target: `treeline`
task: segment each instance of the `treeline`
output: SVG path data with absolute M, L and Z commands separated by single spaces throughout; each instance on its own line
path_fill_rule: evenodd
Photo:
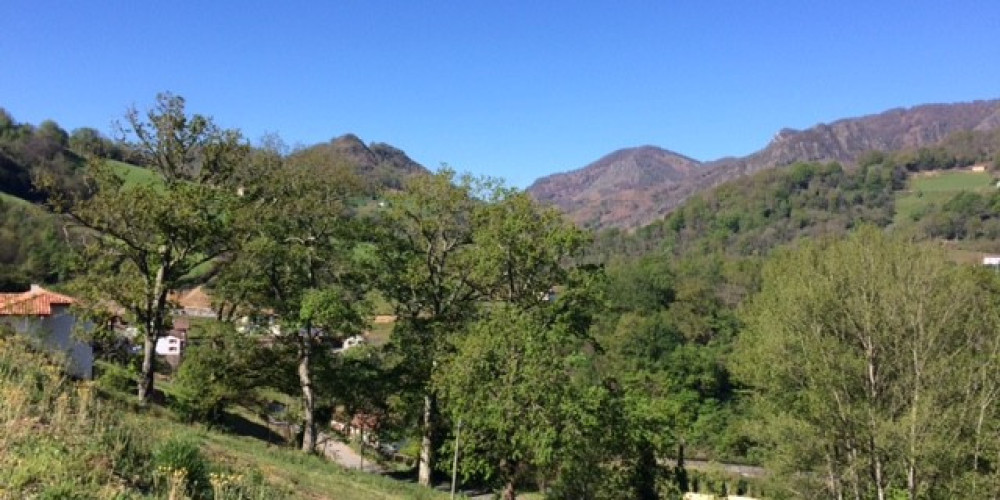
M 403 188 L 379 195 L 382 203 L 358 207 L 372 186 L 325 149 L 290 156 L 279 147 L 254 147 L 237 132 L 220 128 L 210 118 L 188 114 L 183 98 L 165 94 L 149 110 L 126 115 L 123 146 L 132 162 L 149 167 L 157 183 L 132 183 L 102 161 L 76 167 L 86 190 L 69 183 L 47 182 L 53 205 L 73 221 L 71 262 L 38 259 L 44 269 L 67 269 L 70 289 L 97 304 L 115 303 L 119 313 L 139 329 L 138 401 L 150 405 L 155 393 L 156 341 L 171 328 L 171 294 L 199 284 L 211 290 L 217 317 L 177 371 L 171 405 L 182 418 L 218 424 L 236 403 L 264 411 L 275 391 L 300 402 L 288 415 L 299 421 L 301 450 L 311 454 L 331 416 L 360 417 L 379 437 L 416 442 L 417 478 L 422 485 L 450 471 L 457 450 L 459 477 L 487 485 L 508 499 L 532 487 L 553 498 L 672 498 L 705 482 L 682 466 L 686 457 L 765 462 L 774 476 L 750 492 L 775 497 L 944 497 L 968 490 L 987 496 L 997 493 L 998 405 L 995 376 L 995 275 L 955 266 L 920 244 L 880 233 L 894 222 L 894 198 L 910 172 L 932 165 L 965 166 L 955 151 L 871 155 L 855 169 L 833 164 L 801 164 L 757 174 L 696 197 L 662 221 L 629 235 L 616 232 L 588 235 L 520 191 L 491 179 L 457 175 L 450 170 L 398 178 Z M 368 329 L 376 300 L 396 317 L 388 344 L 336 351 L 343 341 Z M 264 314 L 277 316 L 282 333 L 272 336 L 265 327 L 237 329 L 238 318 Z M 993 202 L 970 200 L 951 207 L 992 219 Z M 981 144 L 976 134 L 954 146 L 964 151 Z
M 951 263 L 939 246 L 915 243 L 868 226 L 841 240 L 827 238 L 802 244 L 771 259 L 764 268 L 761 292 L 750 300 L 742 315 L 745 325 L 736 344 L 731 368 L 750 394 L 746 426 L 775 478 L 770 496 L 777 498 L 986 498 L 998 495 L 1000 472 L 996 458 L 1000 447 L 997 363 L 1000 343 L 997 325 L 997 275 L 988 269 Z
M 52 120 L 46 120 L 37 126 L 27 123 L 19 123 L 5 110 L 0 107 L 0 191 L 33 202 L 42 202 L 46 200 L 45 192 L 37 187 L 40 180 L 56 186 L 61 190 L 83 189 L 82 169 L 87 157 L 93 156 L 101 158 L 127 161 L 131 159 L 126 148 L 101 134 L 95 129 L 86 127 L 77 129 L 69 133 Z
M 62 282 L 68 278 L 71 265 L 71 258 L 64 227 L 60 224 L 58 219 L 37 207 L 0 199 L 0 291 L 24 291 L 33 283 L 50 284 Z
M 892 223 L 895 214 L 894 199 L 897 192 L 906 188 L 908 175 L 921 171 L 958 169 L 982 164 L 992 170 L 1000 169 L 1000 130 L 956 132 L 935 146 L 894 152 L 873 151 L 862 156 L 856 167 L 845 168 L 839 164 L 800 163 L 787 167 L 768 170 L 736 180 L 695 196 L 665 218 L 630 233 L 617 229 L 606 230 L 597 234 L 588 255 L 592 261 L 599 262 L 623 256 L 635 257 L 662 250 L 676 256 L 721 252 L 731 256 L 765 255 L 771 249 L 799 238 L 830 234 L 842 234 L 864 223 L 884 227 Z M 918 214 L 920 219 L 929 219 L 920 229 L 926 237 L 955 239 L 992 238 L 995 232 L 985 211 L 992 197 L 964 192 L 947 206 Z M 970 227 L 958 227 L 973 219 Z

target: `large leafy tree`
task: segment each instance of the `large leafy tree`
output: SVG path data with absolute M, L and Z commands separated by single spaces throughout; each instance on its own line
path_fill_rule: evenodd
M 949 263 L 940 251 L 885 235 L 872 228 L 865 228 L 843 241 L 806 244 L 771 261 L 765 269 L 762 292 L 752 302 L 746 314 L 747 329 L 739 339 L 731 367 L 753 390 L 757 437 L 770 452 L 771 464 L 795 496 L 825 496 L 831 498 L 889 498 L 897 493 L 909 498 L 997 495 L 992 466 L 985 465 L 983 451 L 996 447 L 996 434 L 981 424 L 996 421 L 996 375 L 998 340 L 992 277 L 978 270 Z
M 435 174 L 410 178 L 405 190 L 389 196 L 385 217 L 386 227 L 381 255 L 382 276 L 381 285 L 384 294 L 393 302 L 397 318 L 392 341 L 406 358 L 406 364 L 422 398 L 423 408 L 420 425 L 422 438 L 418 476 L 420 484 L 429 485 L 435 461 L 434 453 L 440 442 L 440 416 L 437 393 L 429 382 L 441 357 L 447 353 L 454 338 L 476 311 L 476 304 L 485 293 L 476 275 L 477 257 L 473 240 L 475 228 L 474 214 L 479 203 L 474 196 L 477 191 L 477 181 L 467 177 L 457 178 L 452 170 L 444 169 Z
M 253 221 L 247 223 L 248 235 L 229 272 L 221 276 L 219 291 L 225 296 L 275 313 L 281 318 L 283 333 L 278 339 L 283 346 L 290 348 L 295 374 L 303 406 L 303 451 L 312 452 L 317 443 L 316 411 L 321 389 L 315 378 L 316 367 L 328 365 L 335 341 L 362 332 L 367 320 L 363 299 L 368 286 L 359 257 L 365 254 L 358 246 L 361 228 L 359 219 L 353 217 L 350 201 L 357 193 L 360 183 L 347 166 L 338 164 L 287 163 L 277 168 L 265 169 L 257 180 L 243 189 L 254 191 Z
M 512 498 L 528 478 L 545 477 L 564 467 L 593 443 L 595 422 L 602 422 L 599 411 L 608 401 L 608 393 L 591 371 L 593 352 L 588 334 L 596 303 L 588 287 L 578 285 L 591 283 L 589 273 L 573 268 L 570 260 L 586 242 L 586 235 L 553 210 L 541 207 L 524 192 L 498 187 L 476 208 L 473 241 L 478 259 L 476 277 L 486 301 L 480 314 L 461 335 L 453 339 L 453 349 L 433 377 L 451 417 L 462 422 L 465 472 L 477 472 L 496 480 L 504 498 Z
M 463 472 L 481 474 L 493 480 L 501 488 L 503 499 L 515 498 L 518 488 L 538 472 L 556 469 L 571 447 L 587 447 L 574 431 L 590 416 L 589 405 L 601 398 L 603 387 L 589 383 L 586 375 L 590 361 L 583 348 L 583 337 L 567 323 L 555 321 L 541 309 L 527 311 L 509 304 L 492 307 L 482 319 L 471 325 L 466 335 L 457 341 L 455 351 L 437 373 L 436 381 L 450 414 L 461 421 L 461 443 Z
M 112 302 L 123 308 L 141 328 L 143 337 L 143 360 L 138 395 L 143 403 L 151 397 L 156 359 L 154 351 L 157 338 L 165 334 L 170 325 L 168 296 L 173 292 L 196 283 L 206 274 L 203 266 L 214 266 L 233 247 L 234 223 L 240 200 L 230 182 L 233 173 L 239 169 L 248 148 L 237 131 L 219 129 L 208 117 L 187 114 L 184 99 L 170 94 L 159 94 L 155 106 L 143 114 L 134 108 L 127 114 L 122 130 L 129 145 L 155 175 L 156 181 L 148 183 L 131 182 L 100 159 L 89 163 L 89 196 L 64 198 L 54 197 L 54 202 L 87 230 L 85 242 L 80 248 L 82 267 L 81 284 L 102 303 Z

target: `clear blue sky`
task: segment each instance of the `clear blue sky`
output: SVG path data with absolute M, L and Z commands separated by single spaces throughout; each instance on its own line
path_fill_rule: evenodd
M 106 132 L 129 105 L 148 106 L 160 90 L 186 96 L 191 111 L 211 115 L 223 126 L 240 128 L 250 139 L 277 132 L 289 145 L 317 143 L 351 131 L 366 141 L 389 142 L 432 169 L 444 161 L 457 169 L 500 176 L 522 188 L 541 175 L 578 168 L 619 147 L 655 144 L 704 161 L 758 150 L 782 127 L 803 128 L 840 118 L 929 102 L 951 102 L 1000 97 L 1000 2 L 988 1 L 677 1 L 376 1 L 100 1 L 87 2 L 3 0 L 0 4 L 0 103 L 20 121 L 35 123 L 50 117 L 69 130 L 88 125 Z

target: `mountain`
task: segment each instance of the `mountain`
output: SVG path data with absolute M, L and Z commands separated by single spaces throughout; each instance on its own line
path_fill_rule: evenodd
M 931 146 L 953 133 L 965 130 L 989 131 L 1000 127 L 1000 100 L 952 104 L 933 104 L 889 110 L 878 114 L 838 120 L 828 124 L 820 124 L 805 130 L 781 129 L 766 147 L 745 157 L 720 159 L 703 163 L 660 148 L 649 146 L 619 150 L 578 170 L 544 177 L 529 186 L 528 191 L 540 201 L 557 206 L 581 226 L 599 228 L 609 227 L 630 228 L 641 226 L 664 216 L 693 194 L 764 169 L 786 166 L 801 161 L 837 161 L 851 166 L 862 154 L 873 150 L 894 151 Z
M 626 221 L 635 213 L 647 213 L 655 210 L 647 188 L 651 186 L 673 186 L 691 176 L 701 165 L 698 161 L 655 146 L 644 146 L 615 151 L 581 169 L 572 172 L 557 174 L 536 181 L 529 189 L 532 195 L 542 202 L 556 205 L 565 212 L 573 215 L 575 220 L 586 225 L 596 220 L 598 226 Z
M 371 184 L 379 187 L 400 188 L 405 177 L 420 173 L 428 173 L 427 169 L 407 156 L 404 151 L 384 143 L 372 143 L 367 145 L 354 134 L 345 134 L 327 142 L 309 146 L 292 153 L 292 157 L 307 158 L 311 161 L 342 161 L 353 167 L 360 176 Z

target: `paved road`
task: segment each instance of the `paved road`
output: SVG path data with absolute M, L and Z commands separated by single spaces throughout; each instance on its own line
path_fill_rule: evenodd
M 370 460 L 363 460 L 361 456 L 345 443 L 337 439 L 336 436 L 324 433 L 319 433 L 317 447 L 323 454 L 327 458 L 347 468 L 354 469 L 362 469 L 362 463 L 364 472 L 378 473 L 380 474 L 386 471 L 376 463 Z
M 687 470 L 703 471 L 722 470 L 730 474 L 737 475 L 742 477 L 759 478 L 766 475 L 766 471 L 763 467 L 747 465 L 713 462 L 701 460 L 694 460 L 686 459 L 684 463 Z M 663 463 L 672 467 L 676 465 L 676 461 L 671 459 L 662 461 Z

